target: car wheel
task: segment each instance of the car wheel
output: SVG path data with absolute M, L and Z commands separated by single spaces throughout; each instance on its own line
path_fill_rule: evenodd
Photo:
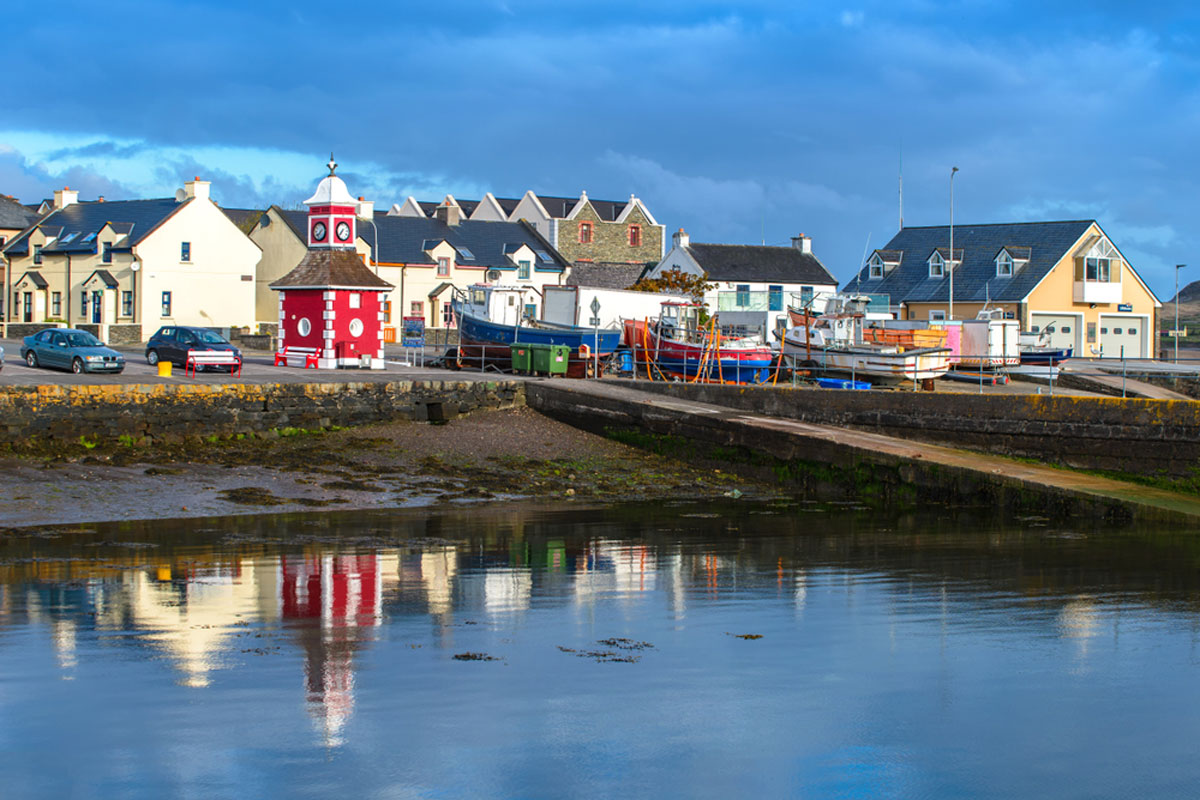
M 73 359 L 71 366 L 72 372 L 79 374 L 84 371 L 84 362 L 79 358 L 77 357 Z
M 29 367 L 34 368 L 38 367 L 38 360 L 36 355 L 32 350 L 27 352 L 26 357 L 26 362 Z
M 146 359 L 149 365 L 154 366 L 158 364 L 159 360 L 159 355 L 157 351 L 152 349 L 147 351 L 146 355 Z

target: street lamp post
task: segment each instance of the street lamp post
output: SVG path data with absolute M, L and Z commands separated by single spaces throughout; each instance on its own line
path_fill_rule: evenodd
M 1186 267 L 1186 264 L 1177 264 L 1175 268 L 1175 303 L 1174 348 L 1174 361 L 1178 365 L 1179 357 L 1178 351 L 1179 335 L 1179 270 Z
M 953 320 L 954 316 L 953 310 L 954 296 L 954 211 L 954 176 L 960 170 L 956 166 L 952 168 L 950 177 L 950 249 L 948 262 L 949 276 L 949 297 L 948 320 Z

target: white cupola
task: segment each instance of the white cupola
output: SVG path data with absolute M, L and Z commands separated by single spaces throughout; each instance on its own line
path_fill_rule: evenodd
M 331 154 L 328 164 L 329 174 L 320 181 L 312 197 L 303 202 L 309 207 L 308 218 L 308 248 L 356 248 L 356 215 L 358 202 L 348 190 L 343 180 L 334 174 L 338 165 Z

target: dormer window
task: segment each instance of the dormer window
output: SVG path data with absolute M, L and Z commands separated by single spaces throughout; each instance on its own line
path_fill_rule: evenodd
M 945 262 L 940 253 L 936 252 L 931 256 L 929 263 L 929 277 L 934 278 L 941 278 L 945 276 Z
M 999 277 L 1011 277 L 1014 272 L 1014 262 L 1007 252 L 1002 252 L 996 261 L 996 275 Z
M 881 259 L 876 255 L 869 261 L 869 279 L 882 279 L 884 275 L 884 265 Z

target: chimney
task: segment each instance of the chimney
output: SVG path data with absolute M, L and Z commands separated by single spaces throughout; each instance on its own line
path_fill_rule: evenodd
M 360 218 L 373 221 L 374 215 L 374 202 L 365 200 L 364 197 L 360 196 L 358 198 L 356 214 Z
M 673 240 L 674 246 L 687 248 L 690 244 L 690 237 L 681 227 L 673 236 Z
M 803 253 L 810 254 L 812 253 L 812 239 L 803 233 L 798 235 L 800 236 L 792 237 L 792 246 Z
M 78 192 L 70 190 L 69 187 L 65 187 L 61 190 L 54 191 L 54 209 L 61 209 L 78 202 Z
M 210 182 L 201 180 L 197 175 L 192 181 L 189 181 L 184 184 L 184 192 L 187 199 L 209 199 Z
M 435 218 L 449 226 L 457 226 L 461 220 L 461 208 L 451 195 L 447 195 L 442 204 L 437 207 L 435 211 Z

